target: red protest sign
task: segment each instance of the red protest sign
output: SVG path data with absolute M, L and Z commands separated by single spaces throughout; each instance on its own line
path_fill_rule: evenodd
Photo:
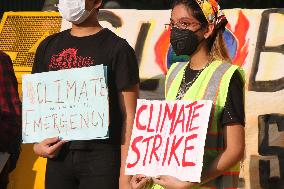
M 205 142 L 212 102 L 210 101 L 197 101 L 193 102 L 185 101 L 173 101 L 175 102 L 160 101 L 138 100 L 138 102 L 132 135 L 126 165 L 126 174 L 130 175 L 141 174 L 149 176 L 168 175 L 176 177 L 183 181 L 200 182 Z

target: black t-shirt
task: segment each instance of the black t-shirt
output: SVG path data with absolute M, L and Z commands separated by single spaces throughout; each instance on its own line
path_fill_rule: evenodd
M 109 139 L 103 140 L 79 141 L 73 141 L 68 144 L 71 149 L 90 149 L 100 143 L 109 144 L 120 145 L 121 141 L 121 134 L 123 121 L 121 109 L 120 109 L 118 92 L 119 92 L 131 87 L 139 82 L 139 75 L 138 66 L 134 50 L 132 48 L 127 42 L 127 41 L 119 37 L 108 29 L 104 29 L 93 35 L 82 37 L 76 37 L 71 35 L 70 30 L 67 30 L 48 37 L 41 43 L 37 50 L 35 57 L 35 61 L 33 66 L 32 73 L 37 73 L 49 71 L 54 71 L 64 69 L 77 68 L 98 65 L 102 64 L 108 67 L 108 72 L 109 102 L 110 119 L 109 132 Z
M 243 125 L 244 127 L 245 123 L 244 102 L 244 94 L 243 92 L 244 88 L 244 84 L 240 75 L 239 71 L 235 71 L 235 72 L 232 77 L 230 82 L 225 105 L 224 109 L 221 116 L 221 122 L 223 126 L 228 126 L 228 125 L 237 123 Z M 193 80 L 199 72 L 199 70 L 193 70 L 188 66 L 185 72 L 185 79 L 186 83 L 187 83 Z

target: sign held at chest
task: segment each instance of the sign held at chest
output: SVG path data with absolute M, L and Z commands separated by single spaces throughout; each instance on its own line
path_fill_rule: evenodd
M 106 77 L 107 71 L 104 65 L 70 69 L 66 70 L 54 71 L 43 73 L 27 75 L 23 75 L 23 105 L 22 134 L 24 143 L 30 143 L 39 142 L 47 138 L 59 136 L 64 140 L 80 140 L 103 139 L 108 138 L 109 113 L 108 90 Z
M 205 142 L 210 114 L 212 106 L 212 101 L 207 101 L 203 100 L 191 102 L 189 101 L 175 101 L 171 102 L 163 101 L 138 100 L 138 102 L 131 140 L 126 165 L 126 174 L 130 175 L 141 174 L 154 177 L 160 175 L 168 175 L 176 177 L 182 181 L 200 182 L 200 178 L 203 164 L 203 158 Z

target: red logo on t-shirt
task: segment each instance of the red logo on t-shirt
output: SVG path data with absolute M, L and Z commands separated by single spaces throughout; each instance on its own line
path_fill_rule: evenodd
M 74 68 L 78 68 L 91 66 L 95 64 L 95 63 L 91 57 L 87 57 L 77 56 L 78 49 L 73 48 L 69 48 L 64 50 L 60 53 L 52 56 L 49 66 L 49 70 L 57 70 Z

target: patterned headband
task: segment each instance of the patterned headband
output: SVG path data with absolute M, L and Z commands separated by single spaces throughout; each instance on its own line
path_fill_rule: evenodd
M 198 4 L 202 10 L 208 22 L 214 24 L 216 28 L 220 28 L 221 26 L 225 26 L 228 22 L 224 14 L 220 9 L 220 7 L 216 0 L 195 0 Z

